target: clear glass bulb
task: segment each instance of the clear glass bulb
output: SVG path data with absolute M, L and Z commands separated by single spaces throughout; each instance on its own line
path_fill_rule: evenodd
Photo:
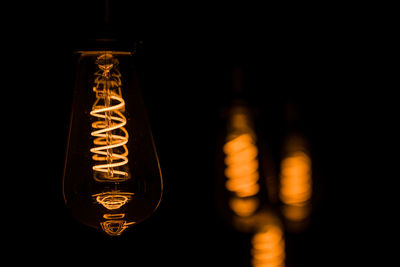
M 161 200 L 163 185 L 158 159 L 147 118 L 145 109 L 140 94 L 131 52 L 113 51 L 80 51 L 75 88 L 63 181 L 63 191 L 65 203 L 70 210 L 73 217 L 84 224 L 101 230 L 110 235 L 120 235 L 126 228 L 147 218 L 155 211 Z

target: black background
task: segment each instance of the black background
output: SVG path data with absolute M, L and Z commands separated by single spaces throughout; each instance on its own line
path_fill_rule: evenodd
M 353 21 L 347 10 L 332 6 L 282 6 L 220 5 L 200 3 L 196 5 L 173 4 L 150 5 L 120 1 L 110 2 L 110 21 L 117 37 L 142 41 L 139 71 L 142 90 L 159 157 L 165 184 L 165 191 L 161 205 L 151 218 L 133 227 L 120 237 L 112 238 L 77 223 L 69 214 L 63 203 L 61 188 L 76 59 L 73 53 L 85 41 L 102 31 L 104 14 L 102 1 L 25 2 L 11 20 L 13 30 L 4 32 L 6 47 L 4 52 L 11 72 L 4 77 L 18 89 L 5 91 L 7 99 L 19 99 L 10 120 L 17 142 L 11 142 L 11 158 L 24 158 L 13 162 L 11 175 L 21 177 L 13 180 L 11 194 L 8 198 L 12 211 L 6 217 L 10 233 L 14 236 L 11 248 L 24 251 L 24 255 L 32 261 L 56 263 L 130 264 L 137 266 L 171 265 L 176 266 L 248 266 L 249 247 L 246 235 L 236 232 L 221 219 L 215 206 L 214 187 L 218 166 L 216 162 L 224 111 L 232 97 L 232 68 L 241 65 L 244 72 L 244 97 L 257 112 L 260 128 L 260 136 L 269 147 L 277 166 L 285 130 L 285 103 L 289 100 L 297 106 L 303 129 L 311 144 L 316 188 L 315 207 L 310 226 L 305 232 L 297 235 L 287 233 L 287 266 L 326 266 L 343 261 L 352 251 L 355 238 L 353 234 L 360 226 L 355 214 L 359 205 L 351 189 L 361 181 L 357 168 L 358 143 L 363 138 L 359 126 L 369 115 L 364 114 L 358 104 L 363 102 L 362 87 L 375 81 L 363 72 L 365 47 L 358 39 L 363 27 L 363 21 Z

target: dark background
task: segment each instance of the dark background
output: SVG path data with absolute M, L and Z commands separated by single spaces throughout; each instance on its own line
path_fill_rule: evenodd
M 21 8 L 15 7 L 15 15 L 10 22 L 15 30 L 3 32 L 7 48 L 3 51 L 11 70 L 6 77 L 20 90 L 10 90 L 10 99 L 20 99 L 10 123 L 15 129 L 18 146 L 12 141 L 12 157 L 25 158 L 25 163 L 14 161 L 11 166 L 22 180 L 15 179 L 9 202 L 16 206 L 6 218 L 13 236 L 12 249 L 23 250 L 30 260 L 55 263 L 131 264 L 137 266 L 171 265 L 176 266 L 248 266 L 249 254 L 248 236 L 235 231 L 220 218 L 215 202 L 216 157 L 223 127 L 223 112 L 232 100 L 232 70 L 236 65 L 243 68 L 243 97 L 256 112 L 260 131 L 259 136 L 267 144 L 277 167 L 283 138 L 286 132 L 285 104 L 289 101 L 296 106 L 303 130 L 311 145 L 315 188 L 314 207 L 309 228 L 301 234 L 287 234 L 287 266 L 329 266 L 334 263 L 340 263 L 353 252 L 352 248 L 356 240 L 354 233 L 360 226 L 356 215 L 359 202 L 351 189 L 362 179 L 357 171 L 358 142 L 363 138 L 359 126 L 366 117 L 357 104 L 363 102 L 362 86 L 373 82 L 363 70 L 365 49 L 358 39 L 364 22 L 351 20 L 351 12 L 334 6 L 276 6 L 269 4 L 258 6 L 200 4 L 189 6 L 165 3 L 161 6 L 120 1 L 110 2 L 110 22 L 117 37 L 141 41 L 139 76 L 165 183 L 165 191 L 161 205 L 151 218 L 133 227 L 120 237 L 112 238 L 80 224 L 70 217 L 63 202 L 61 188 L 76 59 L 73 52 L 83 46 L 85 39 L 95 37 L 104 27 L 102 1 L 27 2 Z

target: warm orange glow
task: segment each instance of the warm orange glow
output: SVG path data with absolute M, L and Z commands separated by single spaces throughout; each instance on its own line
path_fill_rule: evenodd
M 309 216 L 311 209 L 309 206 L 310 205 L 300 206 L 286 205 L 282 208 L 282 212 L 283 216 L 289 220 L 296 222 L 298 222 L 303 220 Z
M 121 235 L 124 230 L 135 223 L 136 222 L 128 222 L 125 220 L 108 220 L 106 221 L 100 223 L 100 224 L 104 232 L 108 234 L 108 235 L 115 236 Z M 107 214 L 103 216 L 109 215 L 107 216 L 112 216 L 112 214 Z
M 245 217 L 252 215 L 257 209 L 259 205 L 259 201 L 258 198 L 242 198 L 234 197 L 230 199 L 229 205 L 230 207 L 238 216 Z
M 242 134 L 229 141 L 225 144 L 223 149 L 226 155 L 225 160 L 227 167 L 225 170 L 225 176 L 229 179 L 226 183 L 226 187 L 229 191 L 234 192 L 240 197 L 248 197 L 253 196 L 259 192 L 259 188 L 258 181 L 259 177 L 258 170 L 258 162 L 257 158 L 258 152 L 257 148 L 254 143 L 254 140 L 250 134 L 246 133 L 247 134 Z
M 312 194 L 311 159 L 306 152 L 304 141 L 302 137 L 293 134 L 287 141 L 286 146 L 286 157 L 281 162 L 280 185 L 280 191 L 279 195 L 282 202 L 283 202 L 282 213 L 286 219 L 294 223 L 301 223 L 306 222 L 305 220 L 310 215 L 311 209 L 310 202 Z M 302 225 L 292 225 L 293 229 L 300 227 Z
M 124 51 L 109 51 L 97 50 L 94 50 L 90 51 L 77 51 L 78 54 L 86 55 L 90 56 L 102 54 L 119 55 L 132 55 L 132 52 Z
M 311 161 L 308 155 L 300 150 L 296 152 L 290 153 L 287 157 L 283 159 L 281 163 L 280 190 L 280 197 L 283 203 L 288 205 L 299 206 L 303 206 L 307 204 L 311 197 L 312 190 L 311 185 Z
M 252 258 L 252 266 L 257 267 L 281 267 L 285 266 L 285 243 L 283 235 L 283 231 L 279 224 L 270 223 L 265 226 L 253 236 L 252 241 L 252 248 L 251 252 Z
M 121 214 L 105 214 L 102 216 L 106 219 L 121 219 L 125 217 L 125 214 L 123 213 L 119 213 Z
M 96 93 L 96 99 L 90 114 L 98 120 L 92 123 L 93 132 L 90 134 L 95 137 L 93 143 L 96 146 L 89 150 L 94 154 L 92 158 L 99 163 L 92 167 L 95 173 L 94 177 L 96 181 L 106 181 L 119 182 L 129 179 L 129 172 L 127 171 L 128 155 L 128 150 L 126 145 L 129 137 L 128 133 L 124 126 L 128 123 L 123 113 L 125 110 L 125 102 L 121 94 L 121 75 L 115 67 L 119 61 L 110 53 L 104 53 L 98 57 L 96 63 L 99 69 L 95 74 L 95 85 L 92 90 Z
M 93 195 L 98 203 L 102 205 L 109 210 L 113 210 L 118 209 L 124 205 L 130 200 L 133 193 L 122 192 L 118 191 L 109 191 L 111 192 L 106 192 Z
M 234 194 L 230 200 L 229 205 L 233 212 L 240 217 L 248 217 L 254 214 L 257 210 L 259 206 L 259 201 L 256 196 L 260 189 L 259 182 L 259 175 L 258 150 L 255 144 L 255 135 L 250 123 L 248 113 L 245 107 L 236 106 L 232 108 L 231 115 L 228 127 L 228 133 L 227 140 L 223 147 L 225 155 L 224 161 L 226 166 L 224 173 L 227 180 L 225 184 L 226 189 Z

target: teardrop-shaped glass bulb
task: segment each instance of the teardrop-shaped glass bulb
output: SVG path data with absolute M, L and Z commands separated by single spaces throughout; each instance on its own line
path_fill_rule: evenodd
M 140 94 L 133 61 L 133 55 L 129 52 L 105 51 L 86 51 L 80 53 L 78 64 L 69 135 L 63 181 L 63 189 L 64 199 L 73 217 L 84 224 L 101 230 L 110 235 L 120 235 L 126 228 L 147 218 L 155 211 L 161 200 L 163 185 L 159 164 L 144 106 Z

